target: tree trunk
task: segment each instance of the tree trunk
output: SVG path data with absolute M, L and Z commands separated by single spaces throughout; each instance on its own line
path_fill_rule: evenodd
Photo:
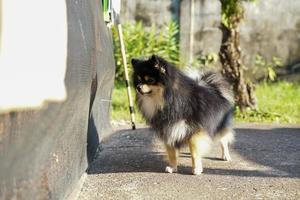
M 256 104 L 257 104 L 255 95 L 254 91 L 255 89 L 254 84 L 244 78 L 244 68 L 241 61 L 240 36 L 239 32 L 238 27 L 239 22 L 242 16 L 239 16 L 233 20 L 230 29 L 223 24 L 221 24 L 221 28 L 223 35 L 222 42 L 219 54 L 220 60 L 222 64 L 222 74 L 228 79 L 232 86 L 234 92 L 236 105 L 243 111 L 247 108 L 256 109 Z

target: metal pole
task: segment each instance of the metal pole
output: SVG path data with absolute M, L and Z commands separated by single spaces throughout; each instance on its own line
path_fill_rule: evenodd
M 123 42 L 122 26 L 119 22 L 117 25 L 119 39 L 121 48 L 121 52 L 123 63 L 125 75 L 125 81 L 127 90 L 127 94 L 129 103 L 130 116 L 131 116 L 132 129 L 134 130 L 136 129 L 135 122 L 135 117 L 133 103 L 129 81 L 128 69 L 127 65 L 127 61 L 126 57 L 124 41 Z
M 190 54 L 189 59 L 189 63 L 191 64 L 193 61 L 193 54 L 194 38 L 194 0 L 191 0 L 190 3 L 190 39 L 189 43 L 190 41 L 189 48 L 190 46 L 189 51 Z

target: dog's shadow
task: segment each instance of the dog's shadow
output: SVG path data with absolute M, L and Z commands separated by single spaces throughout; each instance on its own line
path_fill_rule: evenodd
M 204 165 L 204 170 L 203 174 L 214 175 L 223 175 L 257 177 L 285 177 L 300 178 L 300 173 L 299 168 L 300 164 L 300 160 L 297 156 L 300 148 L 300 129 L 294 129 L 288 130 L 279 129 L 270 131 L 262 130 L 236 129 L 236 142 L 233 148 L 234 152 L 238 154 L 247 160 L 250 160 L 258 164 L 273 168 L 275 170 L 282 172 L 281 174 L 271 173 L 266 173 L 264 171 L 222 167 L 222 163 L 215 168 L 212 164 L 209 168 Z M 103 149 L 87 171 L 89 174 L 110 173 L 134 172 L 165 173 L 164 169 L 167 163 L 165 158 L 166 154 L 163 149 L 157 148 L 153 148 L 153 132 L 149 129 L 139 129 L 135 131 L 125 130 L 117 132 L 103 144 Z M 178 174 L 191 175 L 191 167 L 178 165 Z M 204 162 L 209 159 L 209 162 L 224 162 L 220 158 L 212 157 L 204 157 Z M 189 159 L 191 154 L 183 152 L 178 156 L 182 159 Z M 290 136 L 294 140 L 288 140 Z M 287 160 L 283 164 L 282 160 Z M 283 141 L 280 143 L 277 141 Z
M 138 172 L 156 172 L 154 173 L 164 172 L 164 168 L 166 164 L 165 159 L 165 153 L 161 151 L 153 151 L 153 147 L 152 145 L 154 137 L 153 133 L 150 129 L 144 128 L 142 129 L 138 129 L 134 131 L 130 130 L 122 130 L 118 131 L 111 136 L 108 140 L 103 142 L 102 150 L 95 159 L 87 171 L 89 174 L 108 173 Z

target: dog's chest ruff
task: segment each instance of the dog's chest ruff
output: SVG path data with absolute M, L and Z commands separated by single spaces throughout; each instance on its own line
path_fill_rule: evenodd
M 147 97 L 140 97 L 139 102 L 139 104 L 141 111 L 143 114 L 145 118 L 150 119 L 153 117 L 156 112 L 158 108 L 157 102 L 155 102 L 151 99 L 153 98 Z
M 149 96 L 139 95 L 138 97 L 138 101 L 137 101 L 141 111 L 146 119 L 150 121 L 159 109 L 163 109 L 164 103 L 164 101 L 162 97 L 162 94 L 157 94 L 155 95 Z
M 176 143 L 182 143 L 182 141 L 184 141 L 188 131 L 189 127 L 186 123 L 185 120 L 181 120 L 169 126 L 164 129 L 163 138 L 164 142 L 169 145 L 171 146 L 175 146 Z

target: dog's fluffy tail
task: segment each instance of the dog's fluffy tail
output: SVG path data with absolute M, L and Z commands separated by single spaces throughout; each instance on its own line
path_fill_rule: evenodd
M 210 71 L 206 72 L 200 70 L 188 68 L 185 72 L 185 74 L 196 81 L 200 85 L 208 87 L 211 87 L 219 91 L 223 97 L 229 101 L 230 103 L 234 104 L 234 96 L 230 85 L 220 73 Z

